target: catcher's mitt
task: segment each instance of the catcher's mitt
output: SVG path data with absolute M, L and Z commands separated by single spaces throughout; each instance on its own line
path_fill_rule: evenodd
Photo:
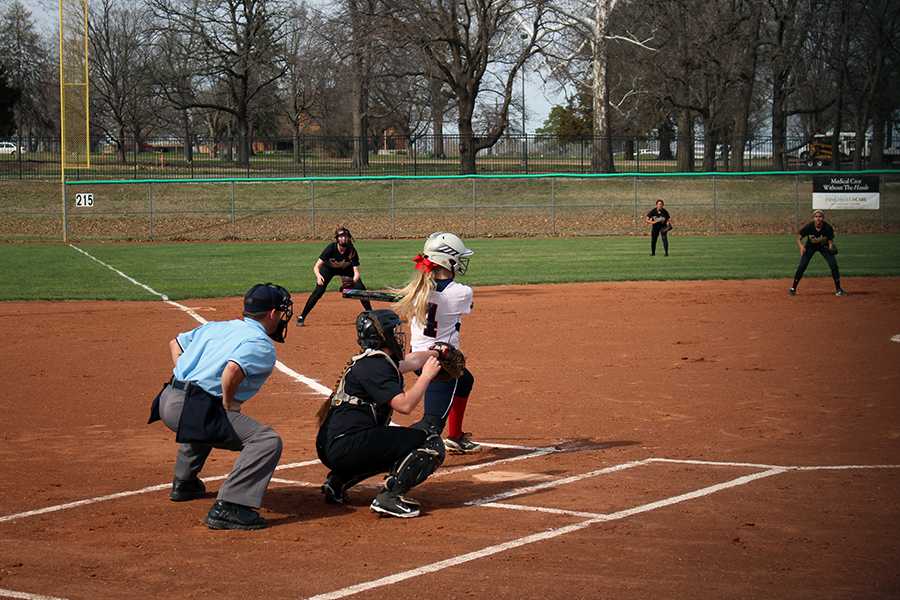
M 441 371 L 436 378 L 440 380 L 452 380 L 461 377 L 465 368 L 465 357 L 459 349 L 450 344 L 443 342 L 437 342 L 428 349 L 437 351 L 438 355 L 437 357 L 442 367 Z
M 341 276 L 341 290 L 350 289 L 354 287 L 354 281 L 352 276 Z

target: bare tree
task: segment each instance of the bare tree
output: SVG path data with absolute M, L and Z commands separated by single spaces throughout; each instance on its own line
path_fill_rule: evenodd
M 284 54 L 281 47 L 292 26 L 286 0 L 147 0 L 158 22 L 158 33 L 174 32 L 193 40 L 196 47 L 184 49 L 193 71 L 192 84 L 196 86 L 211 88 L 220 82 L 227 93 L 227 101 L 222 102 L 219 96 L 198 96 L 185 107 L 225 111 L 233 116 L 239 139 L 239 164 L 248 165 L 251 152 L 251 127 L 254 108 L 262 93 L 284 75 L 287 67 L 277 59 Z
M 474 173 L 476 152 L 494 145 L 507 128 L 515 78 L 526 61 L 537 52 L 545 11 L 545 0 L 395 0 L 384 20 L 402 39 L 421 49 L 428 64 L 429 73 L 447 85 L 456 100 L 460 140 L 460 173 Z M 476 132 L 476 112 L 483 95 L 498 99 L 495 118 L 485 119 L 483 126 Z M 518 33 L 523 24 L 529 32 L 525 40 L 520 39 Z
M 116 144 L 118 162 L 125 163 L 126 141 L 129 137 L 137 143 L 153 114 L 149 105 L 150 99 L 148 74 L 150 59 L 148 40 L 145 33 L 148 29 L 150 15 L 144 10 L 129 4 L 123 5 L 115 0 L 97 0 L 90 8 L 89 29 L 90 57 L 92 92 L 92 124 L 103 131 L 107 137 Z

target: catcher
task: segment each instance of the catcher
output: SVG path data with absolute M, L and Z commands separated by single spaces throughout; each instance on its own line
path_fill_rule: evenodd
M 316 441 L 317 453 L 322 463 L 331 470 L 321 488 L 327 503 L 345 503 L 347 489 L 373 475 L 387 472 L 384 485 L 370 505 L 371 510 L 379 514 L 403 518 L 417 517 L 420 513 L 419 503 L 403 495 L 413 487 L 421 483 L 442 464 L 445 452 L 440 436 L 420 428 L 390 426 L 392 410 L 409 415 L 421 401 L 427 387 L 443 368 L 437 357 L 444 349 L 431 350 L 404 355 L 404 340 L 399 316 L 390 309 L 360 312 L 356 320 L 357 341 L 362 351 L 350 359 L 330 398 L 323 403 L 318 412 L 319 427 Z M 403 373 L 419 370 L 420 376 L 410 390 L 404 392 Z
M 842 296 L 846 294 L 840 285 L 840 274 L 835 256 L 838 251 L 834 241 L 835 233 L 833 227 L 824 220 L 825 216 L 824 211 L 816 209 L 813 213 L 813 221 L 807 224 L 798 231 L 796 241 L 800 251 L 801 258 L 794 276 L 793 284 L 789 289 L 789 295 L 794 296 L 798 285 L 809 263 L 816 252 L 820 252 L 829 265 L 834 283 L 836 296 Z M 802 238 L 806 238 L 805 244 Z
M 353 238 L 349 229 L 341 226 L 335 229 L 334 240 L 322 252 L 313 267 L 313 272 L 316 278 L 316 287 L 310 295 L 301 313 L 297 318 L 297 325 L 303 326 L 308 315 L 325 292 L 332 278 L 337 275 L 341 278 L 341 290 L 350 289 L 356 289 L 365 290 L 366 288 L 361 279 L 359 255 L 353 243 Z M 371 310 L 371 305 L 369 301 L 361 298 L 361 304 L 365 310 Z
M 673 228 L 671 217 L 669 213 L 664 207 L 664 200 L 658 199 L 654 208 L 649 211 L 646 216 L 646 223 L 652 225 L 651 234 L 651 256 L 655 256 L 658 237 L 662 238 L 663 245 L 665 256 L 669 256 L 668 234 Z
M 459 347 L 462 316 L 471 312 L 473 307 L 473 289 L 456 281 L 455 277 L 466 272 L 470 256 L 474 254 L 457 235 L 446 232 L 436 232 L 426 239 L 422 253 L 414 258 L 416 273 L 405 288 L 398 290 L 400 297 L 395 307 L 400 314 L 410 319 L 412 350 L 417 351 L 433 348 L 436 343 L 444 344 L 440 348 Z M 473 374 L 464 365 L 459 374 L 433 380 L 426 391 L 424 416 L 419 425 L 440 434 L 447 424 L 447 436 L 443 444 L 449 452 L 457 454 L 477 452 L 481 448 L 462 428 L 466 407 L 474 382 Z

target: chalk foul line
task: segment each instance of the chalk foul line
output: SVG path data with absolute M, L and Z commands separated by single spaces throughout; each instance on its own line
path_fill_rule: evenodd
M 171 300 L 168 296 L 133 278 L 121 271 L 72 244 L 68 244 L 70 247 L 120 276 L 151 294 L 158 297 L 164 302 L 184 312 L 201 324 L 207 323 L 206 319 L 189 307 Z M 319 394 L 327 396 L 331 394 L 331 389 L 325 386 L 316 380 L 305 376 L 290 368 L 280 361 L 276 361 L 275 368 L 296 381 L 309 387 Z

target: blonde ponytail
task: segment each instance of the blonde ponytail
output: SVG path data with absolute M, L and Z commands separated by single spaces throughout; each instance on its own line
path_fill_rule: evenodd
M 406 319 L 414 318 L 420 323 L 424 323 L 427 317 L 428 303 L 431 293 L 435 286 L 433 273 L 422 270 L 417 270 L 414 276 L 406 286 L 400 289 L 392 290 L 401 297 L 394 306 L 395 311 L 402 317 Z

